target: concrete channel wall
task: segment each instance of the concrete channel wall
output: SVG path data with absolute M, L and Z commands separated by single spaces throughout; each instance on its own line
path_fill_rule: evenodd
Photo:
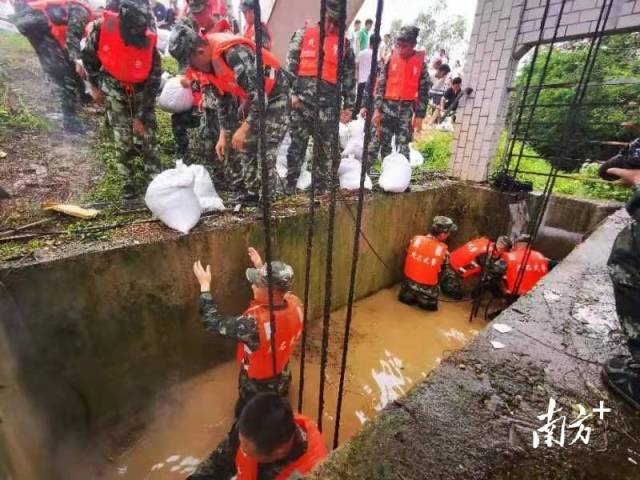
M 214 294 L 225 313 L 241 313 L 251 294 L 243 274 L 248 264 L 246 249 L 250 244 L 262 248 L 262 223 L 254 219 L 241 223 L 214 229 L 199 227 L 189 235 L 170 240 L 82 254 L 53 261 L 0 268 L 0 478 L 40 479 L 73 478 L 64 470 L 77 453 L 95 441 L 123 444 L 134 437 L 156 400 L 170 386 L 231 358 L 234 345 L 206 333 L 198 320 L 198 290 L 190 267 L 198 257 L 212 265 Z M 424 232 L 432 215 L 445 214 L 455 217 L 460 227 L 452 242 L 453 247 L 478 234 L 497 235 L 509 230 L 508 197 L 486 188 L 449 183 L 396 196 L 375 195 L 368 201 L 362 227 L 384 264 L 376 256 L 365 242 L 361 242 L 357 294 L 359 298 L 399 281 L 406 243 L 414 233 Z M 298 276 L 293 289 L 302 297 L 308 216 L 305 211 L 279 218 L 275 222 L 275 255 L 292 264 Z M 335 233 L 333 307 L 340 308 L 347 300 L 354 221 L 343 204 L 338 209 Z M 611 207 L 573 200 L 554 203 L 555 218 L 563 218 L 564 228 L 583 232 L 610 213 Z M 310 318 L 318 317 L 323 300 L 327 211 L 322 208 L 316 223 L 316 246 L 312 260 Z
M 315 480 L 350 480 L 381 479 L 421 480 L 428 478 L 441 480 L 572 479 L 627 480 L 640 478 L 640 455 L 636 444 L 640 428 L 640 417 L 607 391 L 600 379 L 601 365 L 609 356 L 625 351 L 620 336 L 615 334 L 617 327 L 612 289 L 606 268 L 606 261 L 616 235 L 628 222 L 627 214 L 620 212 L 611 217 L 586 241 L 577 248 L 528 295 L 522 298 L 495 320 L 514 329 L 504 335 L 489 327 L 464 349 L 448 357 L 425 381 L 415 386 L 407 396 L 391 403 L 378 417 L 366 424 L 362 431 L 333 453 L 311 478 Z M 566 415 L 566 444 L 545 447 L 545 433 L 539 433 L 543 446 L 533 449 L 533 432 L 546 424 L 536 417 L 546 414 L 550 397 L 562 411 L 553 416 L 555 421 Z M 576 430 L 568 427 L 575 419 L 581 404 L 588 414 L 601 400 L 610 411 L 602 421 L 588 420 L 587 426 L 591 431 L 588 445 L 574 441 Z M 499 341 L 506 346 L 501 349 L 494 349 L 489 341 Z M 561 423 L 556 423 L 554 441 L 559 441 Z

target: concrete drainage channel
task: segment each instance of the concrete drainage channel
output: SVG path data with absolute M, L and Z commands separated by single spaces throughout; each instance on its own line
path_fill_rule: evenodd
M 359 265 L 357 295 L 362 300 L 355 308 L 386 325 L 381 330 L 366 322 L 356 331 L 355 346 L 368 343 L 377 345 L 354 355 L 353 401 L 346 399 L 351 419 L 343 429 L 343 438 L 366 426 L 332 455 L 315 476 L 319 478 L 510 478 L 516 472 L 531 472 L 521 478 L 535 478 L 542 460 L 562 478 L 588 478 L 595 467 L 604 471 L 596 478 L 639 478 L 637 446 L 632 444 L 640 433 L 636 417 L 613 399 L 605 400 L 613 411 L 606 422 L 593 424 L 592 444 L 561 449 L 532 449 L 530 440 L 536 416 L 545 412 L 548 399 L 553 396 L 568 412 L 579 403 L 591 406 L 606 392 L 599 382 L 597 364 L 620 346 L 604 320 L 616 322 L 604 264 L 614 237 L 625 221 L 620 213 L 599 224 L 619 206 L 559 198 L 552 201 L 539 247 L 549 256 L 561 260 L 572 247 L 572 242 L 595 230 L 594 234 L 553 271 L 541 286 L 495 320 L 515 328 L 499 340 L 507 347 L 495 351 L 487 341 L 500 334 L 490 328 L 470 339 L 486 326 L 481 319 L 467 326 L 465 306 L 447 303 L 439 315 L 411 320 L 409 312 L 400 316 L 390 287 L 399 281 L 405 245 L 413 234 L 424 231 L 432 215 L 448 214 L 461 226 L 451 243 L 453 247 L 479 234 L 495 236 L 510 231 L 509 196 L 485 188 L 453 183 L 396 196 L 375 195 L 368 202 L 362 228 L 386 267 L 364 243 Z M 260 247 L 261 225 L 258 221 L 211 230 L 202 229 L 172 240 L 84 254 L 21 266 L 5 265 L 0 271 L 0 384 L 0 478 L 38 479 L 135 478 L 182 478 L 200 457 L 187 452 L 155 458 L 143 446 L 153 444 L 154 453 L 164 452 L 158 443 L 184 442 L 175 429 L 162 433 L 159 425 L 210 405 L 214 417 L 188 417 L 195 425 L 206 422 L 225 432 L 236 391 L 233 345 L 204 333 L 197 316 L 197 289 L 190 270 L 193 259 L 202 258 L 213 265 L 215 294 L 225 312 L 241 312 L 250 295 L 243 276 L 248 244 Z M 294 290 L 302 292 L 307 214 L 301 212 L 276 221 L 275 253 L 293 265 L 298 275 Z M 337 215 L 333 306 L 339 310 L 346 302 L 353 220 L 344 204 Z M 444 342 L 429 355 L 419 366 L 421 340 L 387 348 L 373 336 L 390 339 L 394 331 L 407 329 L 404 319 L 416 326 L 427 322 L 439 329 Z M 323 245 L 327 219 L 324 211 L 317 223 L 316 249 L 312 264 L 311 315 L 317 318 L 322 304 Z M 307 413 L 314 415 L 313 393 L 317 383 L 311 366 L 305 394 Z M 202 452 L 212 449 L 217 440 L 210 430 L 200 432 Z M 333 329 L 341 332 L 343 315 L 336 314 Z M 378 372 L 367 367 L 366 357 L 382 366 Z M 313 366 L 315 323 L 310 347 Z M 534 208 L 538 200 L 532 196 L 527 202 Z M 389 375 L 400 383 L 388 386 Z M 193 432 L 183 429 L 185 440 Z

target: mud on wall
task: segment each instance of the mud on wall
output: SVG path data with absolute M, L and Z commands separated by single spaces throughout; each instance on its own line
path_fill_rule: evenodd
M 65 470 L 77 451 L 94 441 L 124 444 L 143 423 L 155 400 L 168 386 L 231 358 L 234 345 L 207 334 L 199 323 L 197 308 L 198 289 L 190 267 L 198 257 L 212 265 L 214 292 L 223 312 L 240 314 L 251 295 L 243 273 L 248 264 L 246 249 L 250 244 L 262 248 L 262 224 L 258 221 L 215 229 L 203 229 L 171 241 L 132 246 L 0 271 L 1 291 L 0 365 L 7 366 L 1 370 L 0 412 L 11 411 L 11 416 L 3 415 L 0 433 L 0 458 L 6 471 L 21 479 L 52 478 L 77 478 Z M 428 220 L 439 213 L 453 216 L 461 228 L 452 239 L 453 247 L 480 233 L 495 236 L 507 230 L 507 198 L 488 189 L 455 184 L 395 196 L 377 195 L 368 201 L 362 228 L 384 263 L 380 262 L 365 242 L 361 242 L 357 294 L 359 298 L 399 281 L 405 246 L 413 234 L 426 231 Z M 292 264 L 298 276 L 293 289 L 302 297 L 308 216 L 300 213 L 275 220 L 274 256 Z M 338 206 L 335 234 L 333 307 L 338 308 L 347 301 L 354 220 L 345 205 Z M 327 214 L 322 209 L 317 220 L 311 280 L 310 317 L 318 317 L 323 301 Z M 47 447 L 27 456 L 31 469 L 46 468 L 46 475 L 25 473 L 21 468 L 20 452 L 29 452 L 36 444 Z M 96 444 L 93 452 L 105 451 Z M 355 216 L 355 204 L 349 208 Z

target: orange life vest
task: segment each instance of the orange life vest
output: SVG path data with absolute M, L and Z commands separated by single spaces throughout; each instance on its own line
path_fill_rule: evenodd
M 255 43 L 243 37 L 229 33 L 222 32 L 220 33 L 210 33 L 205 36 L 210 46 L 212 53 L 212 61 L 213 73 L 207 75 L 211 84 L 215 86 L 222 94 L 227 93 L 240 98 L 244 99 L 248 97 L 248 93 L 241 87 L 237 84 L 234 71 L 228 66 L 223 56 L 226 51 L 230 48 L 237 45 L 243 45 L 249 48 L 255 53 L 256 47 Z M 262 49 L 264 68 L 265 66 L 265 80 L 264 87 L 268 97 L 272 91 L 276 82 L 276 73 L 280 68 L 280 63 L 277 58 L 273 54 L 266 50 Z
M 287 466 L 276 476 L 274 480 L 286 480 L 290 479 L 292 475 L 296 474 L 296 478 L 309 472 L 317 465 L 324 460 L 327 454 L 322 435 L 313 421 L 299 414 L 294 414 L 294 422 L 306 433 L 307 441 L 307 448 L 304 454 Z M 258 462 L 243 452 L 241 448 L 237 449 L 236 460 L 237 480 L 258 480 Z
M 303 37 L 300 54 L 300 62 L 298 70 L 298 76 L 305 77 L 316 77 L 319 51 L 320 31 L 319 26 L 306 28 Z M 326 35 L 324 41 L 324 56 L 322 72 L 322 80 L 334 85 L 337 85 L 338 63 L 338 34 Z M 345 39 L 345 52 L 349 46 Z
M 274 377 L 271 343 L 271 332 L 270 315 L 268 305 L 260 304 L 254 304 L 243 314 L 253 317 L 257 324 L 260 340 L 260 346 L 256 351 L 252 351 L 248 346 L 242 343 L 238 343 L 237 350 L 237 358 L 238 362 L 246 372 L 249 378 L 260 380 L 268 379 Z M 301 301 L 293 294 L 289 293 L 284 296 L 286 307 L 282 309 L 274 309 L 276 332 L 276 375 L 282 373 L 289 361 L 295 344 L 301 335 L 303 324 L 303 309 Z
M 192 81 L 197 81 L 199 88 L 196 90 L 192 89 L 192 93 L 194 102 L 194 105 L 198 107 L 198 109 L 202 110 L 203 104 L 203 95 L 202 90 L 208 83 L 207 77 L 201 72 L 190 67 L 185 70 L 184 76 L 188 79 Z
M 548 260 L 539 251 L 531 250 L 522 279 L 517 295 L 523 295 L 529 292 L 536 284 L 548 271 Z M 526 252 L 526 247 L 515 247 L 512 251 L 504 253 L 502 257 L 508 267 L 505 274 L 506 293 L 513 294 L 515 289 L 520 269 L 523 263 Z
M 487 237 L 481 237 L 470 241 L 450 253 L 449 263 L 453 269 L 461 275 L 464 280 L 481 272 L 482 267 L 477 261 L 478 257 L 484 254 L 493 253 L 495 246 Z
M 424 62 L 424 52 L 420 52 L 416 51 L 412 56 L 406 59 L 402 58 L 395 50 L 388 64 L 387 73 L 387 78 L 384 99 L 388 100 L 403 101 L 414 101 L 418 99 L 419 85 Z
M 404 272 L 405 277 L 412 281 L 420 284 L 433 286 L 438 284 L 438 276 L 446 257 L 448 250 L 447 245 L 428 235 L 426 236 L 416 236 L 412 238 L 409 245 L 405 261 Z
M 55 39 L 62 48 L 66 48 L 66 44 L 68 24 L 68 13 L 66 10 L 69 4 L 73 3 L 81 7 L 86 9 L 89 15 L 89 20 L 93 19 L 93 13 L 89 6 L 80 1 L 60 0 L 40 0 L 42 1 L 29 2 L 29 7 L 35 10 L 41 11 L 47 19 L 50 32 Z M 57 24 L 53 22 L 49 14 L 49 8 L 54 7 L 65 8 L 65 17 L 62 24 Z
M 255 35 L 255 27 L 253 23 L 247 24 L 244 34 L 244 37 L 254 43 L 256 42 Z M 270 45 L 272 36 L 271 32 L 266 23 L 262 22 L 263 31 L 263 35 L 267 35 L 268 42 Z
M 153 58 L 156 46 L 157 35 L 150 30 L 145 31 L 148 41 L 146 47 L 140 48 L 125 44 L 120 34 L 119 14 L 105 10 L 103 14 L 103 20 L 100 31 L 98 43 L 98 57 L 104 70 L 116 79 L 125 84 L 137 84 L 146 81 L 152 68 Z

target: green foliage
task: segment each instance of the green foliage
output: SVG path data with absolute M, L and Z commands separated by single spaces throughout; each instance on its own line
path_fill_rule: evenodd
M 466 32 L 467 26 L 465 18 L 459 15 L 453 17 L 445 18 L 443 14 L 446 12 L 447 6 L 446 0 L 438 0 L 425 11 L 420 12 L 412 24 L 421 29 L 418 39 L 418 45 L 422 47 L 429 53 L 437 49 L 443 48 L 448 52 L 456 45 L 462 41 Z M 390 33 L 394 41 L 403 24 L 402 20 L 396 19 L 391 22 Z
M 177 60 L 169 55 L 164 55 L 162 58 L 162 67 L 163 71 L 167 72 L 173 76 L 177 75 L 179 71 L 179 66 Z
M 416 149 L 423 155 L 425 162 L 421 166 L 417 168 L 419 171 L 440 172 L 445 172 L 448 170 L 451 148 L 451 144 L 453 140 L 453 134 L 449 132 L 433 131 L 428 136 L 417 142 Z
M 97 156 L 105 169 L 104 173 L 92 191 L 88 196 L 87 200 L 91 202 L 118 203 L 122 196 L 123 182 L 117 168 L 115 148 L 111 134 L 107 128 L 103 127 L 100 132 L 97 144 Z
M 640 32 L 612 36 L 604 38 L 590 78 L 590 83 L 580 107 L 560 106 L 555 108 L 544 105 L 571 105 L 576 91 L 574 84 L 580 80 L 589 49 L 589 40 L 580 40 L 556 45 L 552 51 L 543 84 L 564 84 L 558 88 L 545 88 L 540 92 L 532 123 L 528 131 L 528 144 L 542 156 L 564 170 L 577 171 L 586 159 L 603 160 L 615 153 L 615 149 L 592 141 L 630 141 L 631 135 L 620 127 L 620 122 L 631 121 L 640 122 L 640 110 L 637 105 L 640 94 L 640 83 L 630 84 L 620 84 L 619 80 L 637 82 L 640 77 Z M 540 49 L 535 65 L 526 104 L 533 103 L 548 52 L 548 46 Z M 530 59 L 520 71 L 516 81 L 517 86 L 522 95 L 531 63 Z M 530 114 L 529 108 L 524 117 L 526 123 Z M 609 85 L 601 85 L 605 81 Z
M 52 123 L 47 119 L 31 113 L 24 103 L 22 98 L 19 93 L 5 82 L 3 76 L 0 75 L 0 128 L 9 128 L 30 131 L 41 131 L 48 132 L 53 129 Z

